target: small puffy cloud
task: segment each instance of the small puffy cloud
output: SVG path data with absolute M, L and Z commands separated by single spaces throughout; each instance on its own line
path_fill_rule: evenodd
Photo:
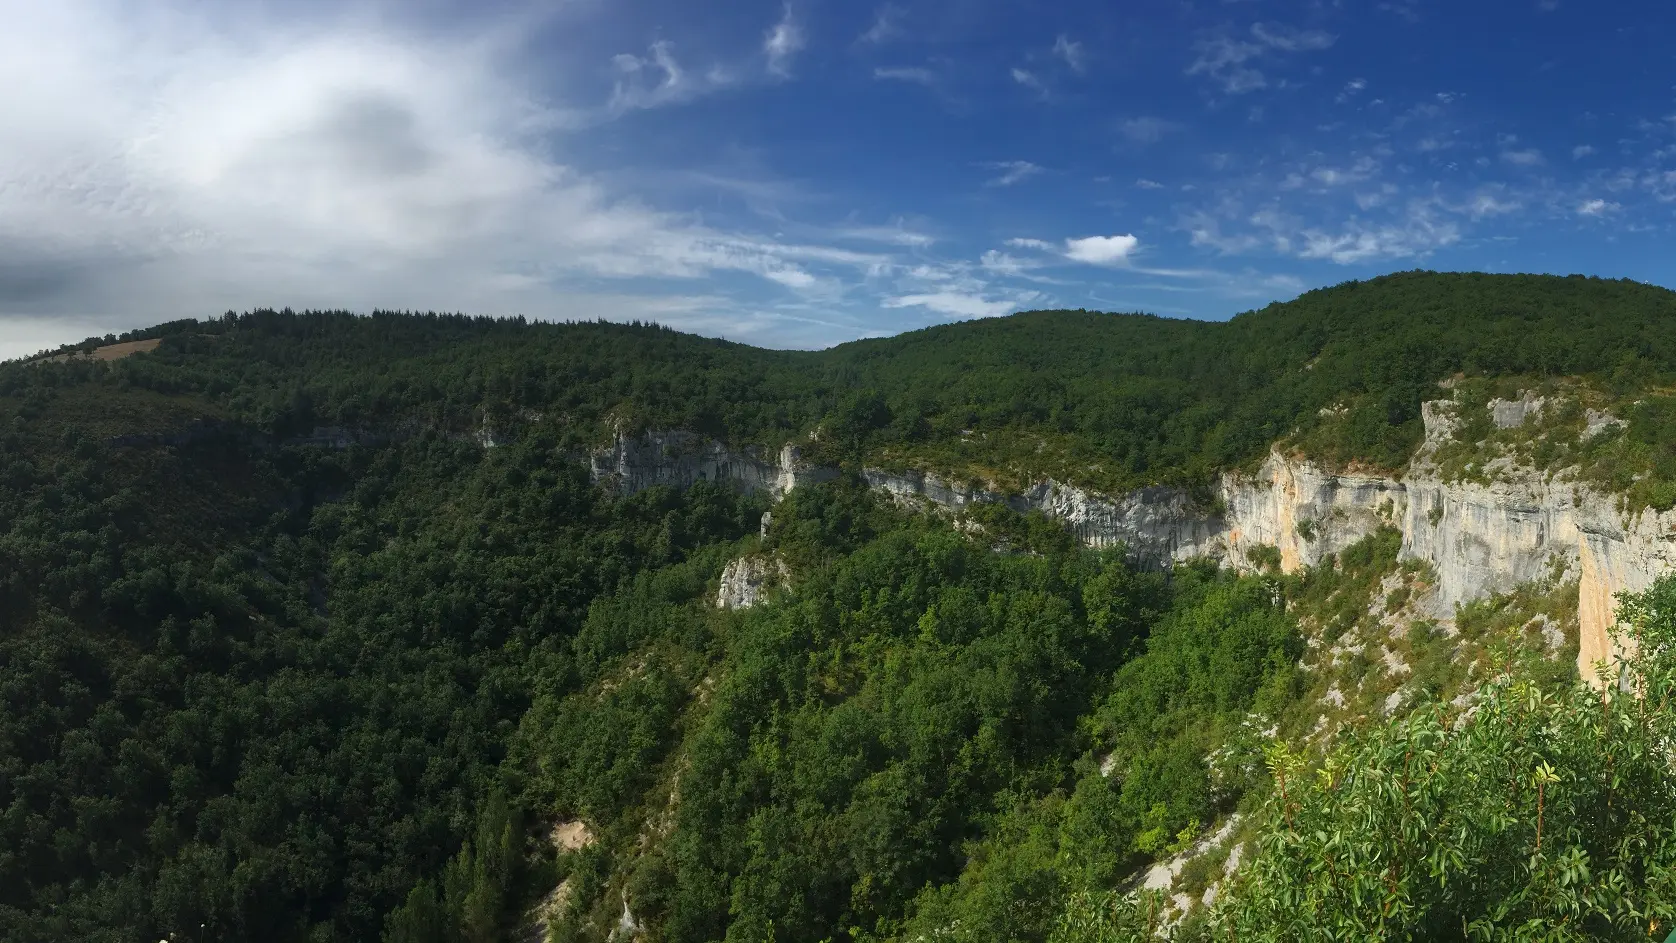
M 764 37 L 763 48 L 770 72 L 781 77 L 789 77 L 791 60 L 806 46 L 806 37 L 800 25 L 795 21 L 792 7 L 789 3 L 784 6 L 783 18 L 768 30 Z
M 1532 167 L 1542 165 L 1544 161 L 1541 152 L 1533 148 L 1516 150 L 1507 150 L 1502 152 L 1501 159 L 1511 165 L 1521 167 Z
M 1042 172 L 1043 168 L 1031 162 L 1022 160 L 992 162 L 982 165 L 991 170 L 1000 171 L 999 175 L 985 182 L 985 186 L 996 187 L 1005 187 L 1014 185 Z
M 1015 238 L 1007 240 L 1006 245 L 1011 248 L 1027 250 L 1044 253 L 1076 263 L 1107 266 L 1127 264 L 1139 245 L 1138 237 L 1128 234 L 1107 236 L 1093 236 L 1081 238 L 1067 238 L 1060 244 L 1032 238 Z M 997 255 L 996 261 L 1019 261 L 1008 256 Z
M 1046 84 L 1032 72 L 1020 67 L 1013 67 L 1010 71 L 1011 76 L 1016 83 L 1044 95 L 1047 94 Z
M 1067 239 L 1065 255 L 1071 260 L 1096 265 L 1114 265 L 1126 262 L 1139 244 L 1139 240 L 1132 234 L 1107 236 L 1094 236 L 1077 239 Z
M 1367 86 L 1366 79 L 1356 78 L 1347 82 L 1336 98 L 1337 102 L 1342 103 L 1346 102 L 1360 94 Z
M 989 300 L 980 295 L 953 291 L 939 291 L 887 298 L 882 303 L 884 307 L 894 309 L 910 307 L 922 307 L 937 313 L 965 318 L 976 318 L 1001 316 L 1019 309 L 1019 304 L 1010 300 Z
M 809 289 L 817 285 L 818 281 L 815 276 L 796 266 L 770 267 L 761 273 L 763 277 L 791 289 L 800 291 Z
M 1580 159 L 1594 154 L 1596 149 L 1590 145 L 1580 145 L 1572 148 L 1572 157 L 1575 159 Z
M 1134 184 L 1138 189 L 1153 190 L 1163 189 L 1164 185 L 1158 182 L 1145 178 L 1138 178 Z
M 1070 40 L 1066 34 L 1060 34 L 1057 39 L 1052 51 L 1054 55 L 1062 60 L 1073 70 L 1079 73 L 1084 72 L 1086 68 L 1086 56 L 1082 43 Z
M 1576 210 L 1579 215 L 1595 217 L 1602 217 L 1617 212 L 1622 208 L 1620 204 L 1598 198 L 1583 201 Z
M 1129 143 L 1140 146 L 1156 143 L 1179 126 L 1172 122 L 1154 117 L 1142 116 L 1122 121 L 1119 131 Z

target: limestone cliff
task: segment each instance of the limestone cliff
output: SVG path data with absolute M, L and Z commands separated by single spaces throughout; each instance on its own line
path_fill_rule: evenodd
M 1090 547 L 1126 546 L 1137 559 L 1156 565 L 1209 555 L 1237 568 L 1250 568 L 1256 547 L 1274 547 L 1285 571 L 1311 566 L 1386 525 L 1401 528 L 1403 558 L 1424 561 L 1435 573 L 1432 616 L 1448 619 L 1456 605 L 1560 571 L 1580 581 L 1580 672 L 1593 680 L 1595 661 L 1614 661 L 1609 639 L 1618 592 L 1643 590 L 1659 575 L 1676 567 L 1676 512 L 1625 514 L 1616 499 L 1562 473 L 1550 476 L 1502 463 L 1488 468 L 1487 482 L 1446 481 L 1430 457 L 1458 426 L 1451 402 L 1425 403 L 1426 440 L 1405 473 L 1393 476 L 1329 470 L 1304 459 L 1274 451 L 1254 475 L 1226 474 L 1217 485 L 1215 500 L 1209 508 L 1178 489 L 1153 486 L 1112 498 L 1047 479 L 1015 495 L 950 482 L 932 474 L 866 469 L 869 484 L 905 503 L 955 510 L 977 503 L 1002 502 L 1022 512 L 1036 510 L 1063 521 Z M 789 445 L 772 461 L 685 433 L 665 432 L 618 440 L 592 457 L 594 478 L 630 493 L 654 485 L 687 486 L 698 480 L 719 480 L 778 497 L 802 484 L 831 479 L 836 470 L 812 467 Z M 1491 402 L 1492 419 L 1499 426 L 1517 425 L 1541 414 L 1540 398 Z
M 619 433 L 610 448 L 597 451 L 591 456 L 591 477 L 625 495 L 662 485 L 684 489 L 701 480 L 729 482 L 749 492 L 764 492 L 776 498 L 799 485 L 835 478 L 836 471 L 808 466 L 795 446 L 785 445 L 776 460 L 770 460 L 751 450 L 737 450 L 689 432 L 676 430 L 645 433 L 637 438 Z
M 762 556 L 745 556 L 729 562 L 723 571 L 716 601 L 717 609 L 744 609 L 753 607 L 762 601 L 770 588 L 784 583 L 791 576 L 783 561 Z

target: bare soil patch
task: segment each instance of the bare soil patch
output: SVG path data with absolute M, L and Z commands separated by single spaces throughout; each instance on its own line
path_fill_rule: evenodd
M 89 359 L 106 362 L 118 360 L 137 353 L 149 352 L 157 349 L 161 342 L 160 337 L 143 340 L 126 342 L 98 347 L 89 354 L 61 354 L 46 358 L 46 362 L 63 362 L 73 359 Z

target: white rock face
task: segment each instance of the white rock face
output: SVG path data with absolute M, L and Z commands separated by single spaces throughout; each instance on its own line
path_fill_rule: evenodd
M 782 561 L 761 556 L 748 556 L 733 560 L 724 569 L 721 579 L 716 604 L 719 609 L 744 609 L 753 607 L 762 601 L 770 587 L 783 583 L 789 576 L 789 571 Z
M 1518 400 L 1492 399 L 1489 404 L 1492 420 L 1497 429 L 1507 429 L 1522 426 L 1528 418 L 1539 417 L 1545 404 L 1545 400 L 1531 392 L 1527 392 Z
M 1153 486 L 1113 498 L 1046 479 L 1013 496 L 963 485 L 927 474 L 865 470 L 867 482 L 904 503 L 958 509 L 977 503 L 1000 502 L 1022 512 L 1036 510 L 1063 521 L 1090 547 L 1127 546 L 1136 559 L 1155 566 L 1209 555 L 1239 569 L 1251 569 L 1250 552 L 1262 544 L 1278 549 L 1284 571 L 1313 565 L 1389 524 L 1402 531 L 1401 557 L 1430 563 L 1437 577 L 1432 615 L 1448 619 L 1456 605 L 1551 574 L 1556 567 L 1581 581 L 1579 671 L 1593 681 L 1595 661 L 1615 662 L 1608 631 L 1615 622 L 1616 593 L 1645 590 L 1659 575 L 1676 568 L 1676 512 L 1623 515 L 1615 498 L 1561 476 L 1549 477 L 1500 464 L 1491 483 L 1443 482 L 1429 456 L 1459 425 L 1453 402 L 1423 403 L 1426 441 L 1403 477 L 1328 471 L 1308 461 L 1273 452 L 1254 476 L 1224 475 L 1217 488 L 1218 509 L 1201 507 L 1182 490 Z M 808 465 L 791 445 L 773 462 L 683 433 L 668 432 L 618 440 L 592 459 L 594 478 L 627 493 L 660 484 L 684 487 L 698 480 L 722 480 L 778 497 L 800 485 L 832 479 L 837 471 Z M 718 605 L 752 605 L 769 573 L 737 560 L 725 576 Z M 1498 425 L 1517 425 L 1540 413 L 1544 401 L 1529 395 L 1518 400 L 1493 402 L 1492 416 Z M 1590 417 L 1591 426 L 1614 424 L 1610 417 Z
M 1010 495 L 949 483 L 933 475 L 916 472 L 902 473 L 868 468 L 863 474 L 871 486 L 892 495 L 898 502 L 908 504 L 925 503 L 953 510 L 979 503 L 1003 503 L 1022 513 L 1035 510 L 1066 523 L 1084 544 L 1098 548 L 1127 547 L 1132 555 L 1153 564 L 1162 564 L 1220 552 L 1224 527 L 1221 517 L 1194 506 L 1184 491 L 1167 488 L 1143 488 L 1114 499 L 1049 479 L 1032 486 L 1022 494 Z
M 729 482 L 749 492 L 765 492 L 777 498 L 797 486 L 836 478 L 836 471 L 807 465 L 796 446 L 785 446 L 775 462 L 748 451 L 731 449 L 717 442 L 684 431 L 648 432 L 640 437 L 618 436 L 612 446 L 591 455 L 591 477 L 622 494 L 631 494 L 659 485 L 684 488 L 702 480 Z
M 1221 485 L 1222 498 L 1228 510 L 1225 536 L 1229 562 L 1236 567 L 1247 567 L 1250 551 L 1260 544 L 1278 548 L 1283 571 L 1315 565 L 1329 553 L 1338 553 L 1385 525 L 1395 525 L 1405 512 L 1409 501 L 1403 484 L 1388 478 L 1361 474 L 1328 472 L 1307 461 L 1289 458 L 1274 452 L 1252 480 L 1233 475 L 1224 476 Z

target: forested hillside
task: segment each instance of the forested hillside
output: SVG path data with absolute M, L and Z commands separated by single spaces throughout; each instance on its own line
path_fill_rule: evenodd
M 773 446 L 816 433 L 822 456 L 935 467 L 1015 483 L 1045 474 L 1114 492 L 1150 482 L 1190 483 L 1261 456 L 1275 440 L 1297 433 L 1325 458 L 1396 467 L 1420 438 L 1419 405 L 1448 376 L 1587 377 L 1622 395 L 1661 388 L 1676 377 L 1676 293 L 1631 281 L 1415 272 L 1325 289 L 1220 324 L 1078 311 L 1037 312 L 944 326 L 812 352 L 767 351 L 647 326 L 541 323 L 434 315 L 260 312 L 166 325 L 139 335 L 162 337 L 160 350 L 113 365 L 71 364 L 0 370 L 0 398 L 16 399 L 28 389 L 95 382 L 180 396 L 267 434 L 298 437 L 321 425 L 387 432 L 439 424 L 462 430 L 488 422 L 509 431 L 540 420 L 567 442 L 598 444 L 614 428 L 680 428 L 732 441 Z
M 1283 443 L 1332 463 L 1400 467 L 1420 439 L 1419 405 L 1450 379 L 1486 395 L 1500 383 L 1565 383 L 1613 401 L 1631 419 L 1608 455 L 1637 487 L 1676 478 L 1676 293 L 1597 279 L 1412 273 L 1339 286 L 1217 324 L 1084 312 L 1036 312 L 805 352 L 766 351 L 645 325 L 553 324 L 434 315 L 256 312 L 139 331 L 159 347 L 112 363 L 77 359 L 0 363 L 0 938 L 9 941 L 297 940 L 486 941 L 513 937 L 543 897 L 555 940 L 668 940 L 1119 940 L 1161 925 L 1128 883 L 1140 869 L 1194 847 L 1219 822 L 1262 849 L 1223 905 L 1178 927 L 1180 935 L 1408 932 L 1421 939 L 1478 919 L 1482 937 L 1572 914 L 1583 939 L 1671 927 L 1668 854 L 1669 764 L 1648 725 L 1664 718 L 1670 590 L 1643 603 L 1645 693 L 1606 703 L 1573 686 L 1569 665 L 1530 645 L 1535 606 L 1576 613 L 1575 583 L 1497 600 L 1403 639 L 1421 687 L 1439 697 L 1412 720 L 1371 712 L 1337 747 L 1321 738 L 1323 691 L 1357 690 L 1332 648 L 1424 588 L 1427 574 L 1400 565 L 1387 532 L 1302 572 L 1234 574 L 1203 562 L 1158 572 L 1079 544 L 1055 521 L 985 506 L 956 519 L 909 512 L 866 489 L 862 463 L 924 468 L 1009 486 L 1051 475 L 1111 493 L 1146 483 L 1198 485 Z M 583 458 L 616 432 L 676 428 L 767 450 L 791 441 L 846 473 L 774 503 L 710 484 L 616 496 L 590 482 Z M 1471 807 L 1454 858 L 1377 845 L 1378 821 L 1413 837 L 1477 777 L 1508 778 L 1506 808 Z M 788 575 L 762 606 L 718 609 L 717 578 L 739 556 L 774 560 Z M 1455 735 L 1449 700 L 1490 673 L 1507 678 L 1485 701 L 1505 730 Z M 1357 867 L 1388 879 L 1343 886 L 1335 827 L 1354 833 Z M 1187 878 L 1197 894 L 1236 869 L 1204 855 Z M 1465 860 L 1531 863 L 1471 884 Z M 1647 892 L 1576 892 L 1605 872 Z M 1434 758 L 1425 793 L 1411 774 L 1417 752 Z M 589 840 L 550 841 L 556 823 Z

